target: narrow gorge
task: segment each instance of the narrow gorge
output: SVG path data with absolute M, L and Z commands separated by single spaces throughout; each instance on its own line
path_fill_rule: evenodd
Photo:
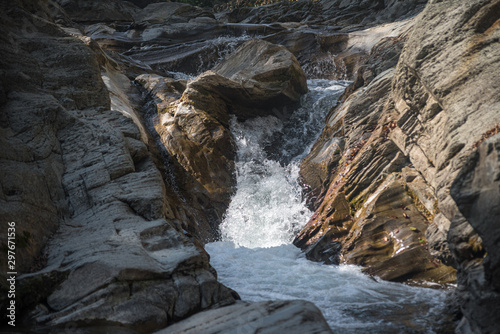
M 72 333 L 498 333 L 500 322 L 500 8 L 500 0 L 406 0 L 186 1 L 182 3 L 157 0 L 16 0 L 1 4 L 0 83 L 0 215 L 2 332 Z

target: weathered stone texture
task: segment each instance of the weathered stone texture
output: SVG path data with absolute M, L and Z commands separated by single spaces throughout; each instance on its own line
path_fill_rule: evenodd
M 1 129 L 1 216 L 3 221 L 15 221 L 18 235 L 17 263 L 18 281 L 18 311 L 36 323 L 53 327 L 73 325 L 90 326 L 120 325 L 143 331 L 153 331 L 205 308 L 233 303 L 237 295 L 219 283 L 206 253 L 198 242 L 184 234 L 168 200 L 171 189 L 167 188 L 150 152 L 147 135 L 140 123 L 132 96 L 121 90 L 132 87 L 126 77 L 111 69 L 110 62 L 100 49 L 78 34 L 70 35 L 49 20 L 44 4 L 36 2 L 16 2 L 13 7 L 2 12 L 2 26 L 6 31 L 2 45 L 2 85 L 3 91 Z M 102 79 L 101 75 L 106 79 L 110 92 Z M 8 272 L 2 262 L 3 273 Z
M 299 334 L 304 333 L 314 333 L 323 334 L 332 333 L 321 313 L 312 303 L 300 300 L 293 301 L 272 301 L 253 303 L 249 303 L 239 302 L 234 305 L 200 313 L 188 319 L 163 330 L 156 332 L 156 334 L 204 333 L 208 334 L 223 333 L 295 333 Z
M 400 174 L 411 203 L 400 202 L 406 209 L 402 212 L 392 211 L 393 218 L 403 215 L 406 219 L 399 222 L 399 233 L 407 221 L 434 259 L 430 258 L 436 269 L 443 263 L 455 266 L 458 271 L 458 294 L 464 318 L 458 329 L 462 333 L 491 332 L 497 322 L 498 288 L 494 283 L 498 278 L 494 257 L 497 252 L 495 222 L 498 199 L 495 137 L 477 147 L 480 142 L 497 132 L 500 121 L 499 68 L 499 17 L 500 1 L 431 1 L 415 20 L 413 28 L 408 34 L 396 68 L 384 87 L 380 85 L 387 72 L 372 78 L 378 67 L 390 66 L 391 62 L 378 62 L 371 56 L 361 68 L 352 88 L 348 89 L 342 103 L 327 118 L 325 130 L 300 170 L 305 181 L 310 184 L 314 200 L 310 203 L 317 210 L 313 218 L 297 238 L 296 245 L 328 249 L 325 256 L 330 260 L 352 259 L 367 263 L 388 246 L 379 241 L 390 242 L 376 222 L 381 214 L 370 210 L 359 231 L 359 220 L 380 194 L 380 183 Z M 327 225 L 336 209 L 344 210 L 345 202 L 333 200 L 340 195 L 351 203 L 351 219 L 331 220 L 332 226 Z M 392 258 L 385 264 L 399 267 L 415 260 L 410 254 L 420 247 L 411 248 L 404 252 L 411 258 L 396 264 Z M 388 170 L 383 172 L 380 160 L 394 155 Z M 359 258 L 358 247 L 373 255 Z M 383 266 L 364 264 L 375 272 Z M 353 241 L 349 247 L 345 238 L 349 232 Z M 376 274 L 386 277 L 393 275 L 383 271 Z M 417 216 L 425 223 L 420 226 L 415 220 Z M 436 278 L 447 278 L 438 270 Z M 373 49 L 371 54 L 376 55 L 380 50 Z M 429 272 L 425 267 L 416 271 Z M 399 203 L 404 197 L 392 203 Z
M 194 231 L 189 231 L 203 242 L 213 241 L 218 238 L 218 227 L 229 204 L 236 185 L 235 172 L 236 145 L 229 128 L 231 115 L 243 120 L 254 117 L 273 114 L 285 119 L 294 110 L 290 107 L 297 104 L 301 95 L 307 92 L 306 78 L 295 57 L 286 48 L 261 40 L 251 40 L 243 45 L 211 71 L 204 72 L 194 79 L 188 81 L 165 78 L 153 75 L 141 75 L 135 79 L 150 93 L 155 102 L 157 115 L 154 115 L 154 130 L 159 136 L 159 144 L 165 147 L 177 167 L 177 183 L 184 193 L 184 197 L 193 211 L 198 211 L 196 221 L 201 224 Z

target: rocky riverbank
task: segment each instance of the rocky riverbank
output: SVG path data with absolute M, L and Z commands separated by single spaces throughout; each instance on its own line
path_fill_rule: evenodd
M 457 269 L 459 305 L 464 316 L 456 331 L 463 333 L 494 333 L 498 324 L 498 290 L 495 285 L 499 278 L 494 258 L 498 252 L 498 241 L 493 241 L 498 232 L 490 222 L 498 219 L 498 184 L 493 175 L 499 171 L 495 159 L 500 107 L 496 79 L 498 73 L 499 1 L 474 1 L 463 3 L 432 0 L 416 19 L 409 33 L 376 45 L 366 63 L 358 70 L 352 88 L 344 95 L 343 102 L 330 112 L 322 135 L 302 164 L 303 180 L 310 187 L 311 207 L 317 211 L 304 230 L 298 235 L 295 244 L 305 249 L 309 258 L 319 261 L 352 263 L 364 265 L 367 273 L 398 281 L 415 280 L 453 281 L 453 267 Z M 399 59 L 394 67 L 399 52 Z
M 0 82 L 0 216 L 3 224 L 16 221 L 17 320 L 44 331 L 56 328 L 144 332 L 160 330 L 186 332 L 192 329 L 231 331 L 238 327 L 271 331 L 331 332 L 319 310 L 308 302 L 244 303 L 236 292 L 220 283 L 202 245 L 218 238 L 218 229 L 235 189 L 235 144 L 229 125 L 231 116 L 242 120 L 269 114 L 285 120 L 307 90 L 306 76 L 354 80 L 337 105 L 331 107 L 323 132 L 301 164 L 301 175 L 313 216 L 294 241 L 311 260 L 334 264 L 345 263 L 363 265 L 367 274 L 410 284 L 448 283 L 457 281 L 457 295 L 463 317 L 456 330 L 461 333 L 491 333 L 500 322 L 498 232 L 500 184 L 498 180 L 500 105 L 499 84 L 499 0 L 445 1 L 296 1 L 218 13 L 181 3 L 149 1 L 52 1 L 16 0 L 1 7 Z M 5 311 L 7 285 L 3 279 L 0 301 Z M 242 313 L 258 315 L 241 322 Z M 2 258 L 1 271 L 5 276 L 7 263 Z M 197 76 L 191 79 L 177 71 Z

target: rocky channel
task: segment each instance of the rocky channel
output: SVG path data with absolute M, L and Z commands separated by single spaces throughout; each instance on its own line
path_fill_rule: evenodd
M 237 189 L 238 144 L 233 124 L 262 118 L 295 123 L 294 114 L 309 93 L 307 79 L 351 80 L 341 97 L 330 100 L 320 133 L 300 162 L 300 181 L 310 218 L 305 225 L 296 227 L 293 242 L 308 259 L 329 266 L 358 265 L 367 277 L 410 285 L 453 290 L 448 312 L 453 326 L 428 332 L 496 333 L 500 322 L 500 89 L 500 0 L 405 0 L 297 0 L 216 12 L 184 3 L 143 0 L 126 1 L 18 0 L 1 4 L 0 69 L 0 242 L 5 255 L 0 261 L 2 328 L 13 330 L 7 323 L 7 223 L 16 223 L 16 329 L 46 333 L 234 333 L 332 333 L 322 311 L 311 302 L 298 300 L 245 301 L 232 287 L 222 284 L 205 245 L 222 239 L 221 228 Z M 287 136 L 278 130 L 267 143 L 267 154 L 286 164 L 276 147 Z M 314 273 L 302 272 L 304 277 L 313 279 Z

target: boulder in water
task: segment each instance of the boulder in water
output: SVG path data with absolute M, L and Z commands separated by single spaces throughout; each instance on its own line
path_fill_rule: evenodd
M 301 96 L 307 92 L 307 84 L 305 74 L 294 55 L 283 46 L 277 45 L 258 39 L 254 39 L 245 43 L 221 63 L 214 67 L 212 71 L 223 77 L 221 85 L 227 80 L 232 81 L 235 88 L 222 92 L 221 97 L 226 100 L 232 113 L 242 120 L 258 116 L 265 116 L 271 113 L 283 117 L 288 116 L 292 109 L 286 110 L 285 107 L 297 104 Z
M 165 334 L 198 333 L 210 334 L 223 333 L 237 333 L 241 332 L 250 333 L 322 333 L 327 334 L 332 332 L 320 311 L 315 305 L 310 302 L 299 300 L 292 301 L 271 301 L 252 303 L 239 302 L 234 305 L 204 312 L 199 313 L 185 320 L 158 332 L 155 334 Z
M 201 237 L 204 242 L 217 238 L 217 228 L 228 206 L 235 187 L 234 161 L 236 156 L 234 139 L 229 130 L 230 114 L 242 119 L 272 114 L 284 118 L 291 114 L 293 105 L 299 102 L 300 96 L 308 90 L 305 75 L 294 56 L 286 48 L 260 40 L 253 40 L 246 43 L 213 70 L 203 73 L 193 80 L 189 81 L 180 99 L 172 101 L 173 97 L 179 94 L 184 82 L 148 75 L 138 76 L 137 80 L 158 99 L 157 108 L 159 122 L 154 126 L 169 154 L 181 168 L 179 182 L 192 199 L 193 206 L 201 206 L 204 212 L 210 215 L 212 238 Z

